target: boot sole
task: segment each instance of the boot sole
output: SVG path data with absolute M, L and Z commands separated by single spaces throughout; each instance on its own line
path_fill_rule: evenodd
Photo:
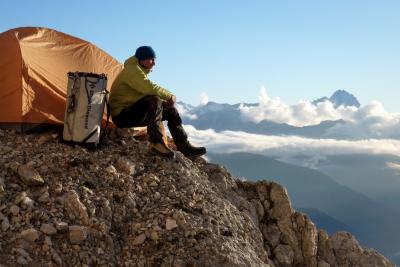
M 193 155 L 188 156 L 184 156 L 190 159 L 194 159 L 195 158 L 200 157 L 206 154 L 207 152 L 203 153 L 201 153 Z

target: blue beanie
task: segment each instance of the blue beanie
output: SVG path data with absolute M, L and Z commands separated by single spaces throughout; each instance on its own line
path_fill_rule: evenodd
M 136 49 L 135 55 L 136 57 L 139 61 L 148 59 L 152 59 L 156 57 L 154 50 L 149 46 L 142 46 Z

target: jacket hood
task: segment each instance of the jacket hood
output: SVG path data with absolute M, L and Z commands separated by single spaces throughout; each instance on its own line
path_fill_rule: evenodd
M 136 66 L 140 66 L 139 67 L 143 72 L 147 74 L 151 71 L 145 68 L 140 65 L 138 59 L 134 56 L 133 56 L 129 58 L 124 62 L 124 68 L 131 67 L 131 68 Z

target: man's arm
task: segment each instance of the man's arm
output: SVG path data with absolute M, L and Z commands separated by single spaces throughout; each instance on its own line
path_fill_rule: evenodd
M 170 107 L 174 106 L 176 102 L 176 98 L 175 95 L 172 95 L 170 99 L 169 99 L 165 102 L 165 106 Z
M 147 75 L 141 70 L 140 69 L 136 69 L 132 72 L 128 74 L 128 78 L 126 82 L 128 85 L 141 93 L 147 95 L 156 95 L 160 97 L 162 99 L 166 101 L 170 100 L 173 96 L 173 94 L 164 88 L 160 86 L 148 79 Z M 174 97 L 174 98 L 176 102 L 176 98 Z

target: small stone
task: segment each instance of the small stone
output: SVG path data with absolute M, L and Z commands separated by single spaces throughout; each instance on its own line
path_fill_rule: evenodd
M 21 190 L 21 186 L 19 184 L 15 183 L 9 183 L 8 186 L 9 187 L 14 190 L 18 190 L 17 191 Z
M 20 166 L 20 164 L 16 162 L 13 162 L 8 165 L 11 170 L 17 173 L 18 173 L 18 170 Z
M 21 265 L 27 265 L 28 263 L 28 262 L 24 257 L 20 256 L 17 258 L 17 263 Z
M 331 265 L 326 262 L 322 260 L 320 261 L 318 261 L 318 267 L 331 267 Z
M 157 191 L 154 195 L 154 199 L 159 200 L 161 198 L 161 194 L 158 192 Z
M 184 261 L 180 259 L 176 259 L 175 261 L 174 259 L 174 262 L 172 266 L 175 267 L 186 267 L 187 265 Z
M 51 246 L 52 246 L 52 242 L 50 237 L 48 236 L 46 236 L 44 242 L 46 245 Z
M 40 232 L 41 230 L 44 234 L 49 235 L 53 235 L 53 234 L 57 233 L 57 231 L 55 227 L 51 224 L 42 224 L 41 228 L 40 226 Z
M 17 251 L 19 255 L 25 258 L 28 258 L 29 256 L 29 255 L 23 248 L 19 248 L 15 251 Z
M 4 217 L 1 225 L 2 231 L 4 232 L 8 230 L 10 226 L 9 221 L 7 217 Z
M 105 169 L 107 173 L 112 174 L 116 174 L 117 172 L 116 168 L 112 165 L 109 166 Z
M 16 198 L 14 202 L 16 205 L 17 205 L 23 201 L 27 196 L 27 194 L 24 190 L 24 192 L 19 193 Z
M 58 266 L 62 266 L 63 264 L 62 265 L 62 260 L 58 253 L 57 254 L 56 250 L 52 249 L 52 259 Z
M 139 223 L 135 223 L 135 226 L 134 224 L 133 228 L 135 232 L 139 230 L 141 228 L 141 224 Z
M 166 221 L 166 230 L 171 230 L 179 226 L 177 224 L 176 222 L 177 221 L 171 218 L 167 218 Z
M 37 171 L 32 167 L 26 164 L 27 165 L 20 165 L 17 169 L 18 174 L 23 181 L 25 183 L 28 185 L 40 185 L 44 184 L 44 180 L 43 179 Z
M 81 188 L 83 192 L 84 192 L 90 195 L 93 195 L 94 193 L 92 190 L 85 186 L 82 186 Z
M 50 247 L 46 244 L 43 244 L 42 249 L 45 253 L 46 252 L 49 251 Z
M 120 171 L 121 172 L 125 173 L 129 175 L 133 175 L 135 172 L 135 165 L 129 160 L 125 158 L 119 158 L 117 162 L 117 167 Z
M 53 190 L 56 195 L 57 193 L 57 195 L 62 193 L 63 187 L 61 183 L 56 183 Z
M 73 218 L 79 222 L 79 224 L 88 225 L 89 223 L 89 217 L 88 215 L 86 206 L 81 202 L 79 196 L 76 191 L 72 190 L 70 192 L 66 193 L 64 197 L 63 196 L 64 201 L 64 205 L 68 215 L 72 218 Z
M 43 165 L 39 167 L 39 169 L 40 173 L 45 174 L 47 174 L 49 169 L 49 167 L 45 165 Z
M 141 234 L 134 239 L 133 244 L 134 245 L 139 245 L 144 243 L 146 239 L 146 235 L 143 233 Z
M 41 145 L 51 140 L 52 138 L 51 136 L 46 134 L 47 135 L 41 135 L 37 141 L 38 144 Z
M 43 203 L 48 203 L 50 199 L 49 197 L 49 193 L 50 192 L 46 191 L 39 197 L 38 202 Z
M 150 183 L 150 187 L 158 187 L 158 183 L 155 181 L 154 181 Z
M 68 224 L 64 222 L 56 222 L 55 225 L 56 229 L 60 232 L 66 232 L 68 229 Z
M 159 239 L 159 237 L 157 231 L 153 230 L 150 235 L 151 240 L 153 240 L 154 241 Z
M 203 199 L 202 195 L 198 194 L 193 194 L 193 199 L 197 202 L 201 201 Z
M 28 229 L 27 229 L 21 232 L 21 237 L 25 240 L 32 243 L 36 241 L 39 237 L 39 233 L 36 229 L 32 228 Z
M 34 207 L 34 203 L 35 203 L 31 198 L 27 197 L 25 197 L 21 203 L 21 205 L 28 208 L 32 208 Z
M 12 205 L 10 208 L 10 212 L 15 216 L 17 216 L 19 214 L 20 208 L 16 205 Z
M 87 239 L 87 232 L 85 227 L 79 226 L 70 226 L 69 229 L 69 238 L 71 243 L 74 244 L 80 244 Z

